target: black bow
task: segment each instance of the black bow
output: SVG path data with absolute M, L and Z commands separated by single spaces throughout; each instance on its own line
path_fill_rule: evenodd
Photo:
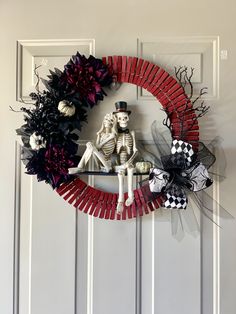
M 195 192 L 201 191 L 212 184 L 212 181 L 208 174 L 207 167 L 205 166 L 194 152 L 191 144 L 180 140 L 174 140 L 172 141 L 171 154 L 167 156 L 163 156 L 162 159 L 164 169 L 154 167 L 150 170 L 149 181 L 150 191 L 154 193 L 164 193 L 166 200 L 164 204 L 165 208 L 172 208 L 185 209 L 187 206 L 188 200 L 185 189 Z
M 125 129 L 119 128 L 118 131 L 118 133 L 125 133 L 126 134 L 130 133 L 129 130 L 130 129 Z

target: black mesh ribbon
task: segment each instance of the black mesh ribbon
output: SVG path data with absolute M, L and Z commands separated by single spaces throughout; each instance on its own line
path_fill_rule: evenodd
M 213 182 L 210 177 L 207 168 L 215 159 L 203 144 L 201 144 L 201 154 L 194 153 L 192 145 L 184 141 L 175 139 L 172 143 L 170 155 L 165 156 L 161 156 L 163 169 L 154 167 L 150 170 L 149 179 L 149 184 L 150 190 L 154 195 L 162 193 L 165 195 L 166 199 L 163 205 L 164 207 L 174 209 L 174 208 L 181 209 L 186 209 L 188 202 L 186 190 L 188 190 L 196 192 L 204 189 L 210 186 Z M 202 161 L 203 159 L 207 160 L 206 167 Z M 210 157 L 211 163 L 209 160 Z
M 206 145 L 202 142 L 198 142 L 198 150 L 194 151 L 189 143 L 176 139 L 173 140 L 169 131 L 168 132 L 158 129 L 158 123 L 154 121 L 151 128 L 154 142 L 155 145 L 146 143 L 143 141 L 139 148 L 140 153 L 144 159 L 152 162 L 153 167 L 150 171 L 149 177 L 140 182 L 140 186 L 146 202 L 151 202 L 156 199 L 161 201 L 160 207 L 174 209 L 170 211 L 171 216 L 172 234 L 180 239 L 183 235 L 183 223 L 187 224 L 189 231 L 194 232 L 199 230 L 198 221 L 194 213 L 192 206 L 195 204 L 198 208 L 203 216 L 219 226 L 218 222 L 214 220 L 217 214 L 218 216 L 229 219 L 235 218 L 215 199 L 205 191 L 213 182 L 211 177 L 214 177 L 214 181 L 221 182 L 225 177 L 226 161 L 221 144 L 222 140 L 218 137 Z M 216 148 L 219 161 L 217 168 L 218 174 L 209 169 L 214 163 L 216 159 L 214 154 L 212 153 Z M 219 208 L 216 214 L 215 208 Z M 188 205 L 188 210 L 181 210 L 187 208 Z

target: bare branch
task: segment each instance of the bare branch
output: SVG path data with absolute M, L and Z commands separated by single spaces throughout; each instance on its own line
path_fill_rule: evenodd
M 171 133 L 172 130 L 171 125 L 171 121 L 170 116 L 171 118 L 171 113 L 167 113 L 169 112 L 166 110 L 164 110 L 166 114 L 166 118 L 163 119 L 163 125 L 167 127 L 170 131 Z
M 191 71 L 189 75 L 188 74 L 186 69 L 185 79 L 188 84 L 189 84 L 190 90 L 189 100 L 191 100 L 193 96 L 193 88 L 192 81 L 192 77 L 194 73 L 194 68 L 191 67 Z
M 188 129 L 191 130 L 197 120 L 202 117 L 209 111 L 210 107 L 211 106 L 208 106 L 204 105 L 204 101 L 202 101 L 200 105 L 195 108 L 194 107 L 194 111 L 196 115 L 192 120 L 192 122 L 190 126 L 188 126 Z
M 35 88 L 38 94 L 39 94 L 41 93 L 39 89 L 39 85 L 40 79 L 39 75 L 38 70 L 42 65 L 38 65 L 38 67 L 35 63 L 34 71 L 34 75 L 35 75 L 37 80 L 36 83 Z
M 35 105 L 35 103 L 34 102 L 30 102 L 23 100 L 22 96 L 19 100 L 19 102 L 24 104 L 27 105 Z
M 204 105 L 204 101 L 202 101 L 200 105 L 198 107 L 194 108 L 195 112 L 198 112 L 197 116 L 200 117 L 201 117 L 207 113 L 209 111 L 210 107 L 211 106 L 208 106 Z
M 10 106 L 9 105 L 10 111 L 12 111 L 18 113 L 19 112 L 23 112 L 20 110 L 16 110 L 12 108 L 14 107 Z
M 182 66 L 180 66 L 177 70 L 177 67 L 175 67 L 175 76 L 180 85 L 182 86 L 182 74 L 180 73 L 182 73 L 181 69 L 182 71 Z
M 184 90 L 186 85 L 187 82 L 185 78 L 186 73 L 187 69 L 187 68 L 188 67 L 184 66 L 185 67 L 181 66 L 177 69 L 175 66 L 175 75 L 178 82 L 182 87 Z
M 193 106 L 204 94 L 207 94 L 207 89 L 209 88 L 206 87 L 204 87 L 200 89 L 199 94 L 192 102 Z
M 188 68 L 185 66 L 180 66 L 174 68 L 176 79 L 177 81 L 183 89 L 186 95 L 186 98 L 183 102 L 183 104 L 177 107 L 172 105 L 171 100 L 164 110 L 167 116 L 163 121 L 163 125 L 165 125 L 172 132 L 173 128 L 173 124 L 172 119 L 173 115 L 176 117 L 175 124 L 178 123 L 177 132 L 177 136 L 183 139 L 185 138 L 187 132 L 193 129 L 196 124 L 198 119 L 202 117 L 209 111 L 210 107 L 204 104 L 204 100 L 201 100 L 201 97 L 207 93 L 207 88 L 205 87 L 201 88 L 198 95 L 193 99 L 194 90 L 192 80 L 194 73 L 194 69 L 192 66 L 188 74 Z M 189 93 L 186 92 L 188 88 Z M 188 117 L 186 120 L 186 115 Z

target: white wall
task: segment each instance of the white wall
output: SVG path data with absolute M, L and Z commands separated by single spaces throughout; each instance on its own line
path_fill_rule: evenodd
M 12 302 L 13 296 L 12 283 L 14 203 L 14 188 L 15 134 L 14 130 L 19 124 L 20 119 L 18 115 L 9 111 L 9 105 L 13 105 L 17 108 L 15 100 L 16 86 L 16 39 L 96 38 L 96 56 L 118 54 L 135 55 L 136 39 L 151 35 L 156 37 L 175 36 L 197 36 L 220 35 L 221 49 L 228 49 L 228 60 L 221 61 L 220 68 L 220 100 L 214 101 L 210 115 L 215 127 L 215 132 L 223 138 L 228 170 L 227 179 L 222 183 L 220 193 L 221 202 L 230 212 L 236 216 L 233 197 L 235 192 L 235 152 L 236 146 L 234 137 L 235 131 L 236 71 L 236 45 L 235 38 L 236 21 L 235 17 L 236 5 L 234 0 L 217 1 L 203 0 L 195 1 L 177 0 L 157 1 L 138 1 L 130 0 L 110 1 L 106 0 L 98 1 L 25 1 L 5 1 L 1 0 L 0 5 L 0 82 L 1 90 L 0 109 L 1 171 L 0 188 L 1 194 L 0 239 L 1 247 L 0 270 L 0 312 L 6 314 L 12 313 Z M 235 222 L 229 221 L 223 223 L 223 228 L 221 232 L 221 291 L 222 295 L 221 304 L 221 314 L 234 314 L 236 307 L 236 301 L 233 295 L 236 287 L 236 256 L 235 247 L 236 233 Z

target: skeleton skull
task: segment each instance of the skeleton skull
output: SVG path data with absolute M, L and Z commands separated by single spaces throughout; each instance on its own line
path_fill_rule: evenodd
M 105 127 L 112 127 L 116 120 L 114 119 L 116 119 L 114 115 L 111 113 L 109 113 L 105 115 L 103 122 Z
M 119 127 L 123 128 L 127 128 L 129 119 L 129 114 L 126 112 L 118 112 L 117 114 L 116 112 L 117 118 L 117 120 Z

